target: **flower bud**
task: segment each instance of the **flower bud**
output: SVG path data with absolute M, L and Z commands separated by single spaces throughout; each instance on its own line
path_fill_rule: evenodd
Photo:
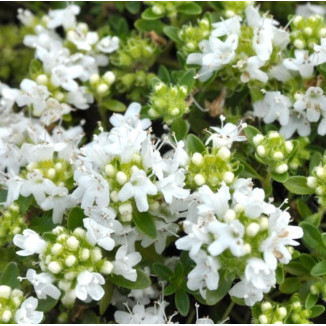
M 52 246 L 51 250 L 51 253 L 54 255 L 58 255 L 62 252 L 63 248 L 64 247 L 60 244 L 58 243 L 56 243 Z
M 42 75 L 38 75 L 36 79 L 36 83 L 40 85 L 46 85 L 48 82 L 48 77 L 44 74 L 40 74 Z
M 300 39 L 296 39 L 293 44 L 294 44 L 294 46 L 298 49 L 304 49 L 305 45 L 305 42 L 304 41 Z
M 284 157 L 283 153 L 279 151 L 275 152 L 274 151 L 273 158 L 274 160 L 278 160 L 279 161 L 283 159 Z
M 265 147 L 263 145 L 259 145 L 257 148 L 257 151 L 258 155 L 262 157 L 265 156 L 266 152 Z
M 48 268 L 51 273 L 56 274 L 60 273 L 61 269 L 62 270 L 61 266 L 58 262 L 54 261 L 53 261 L 49 263 Z
M 254 222 L 252 223 L 251 223 L 247 226 L 246 231 L 246 232 L 249 237 L 253 237 L 256 236 L 260 229 L 260 228 L 259 224 L 258 224 Z
M 50 168 L 47 172 L 47 175 L 49 179 L 53 179 L 54 178 L 56 174 L 56 170 L 54 168 Z
M 92 258 L 95 262 L 101 260 L 102 258 L 102 254 L 100 248 L 94 248 L 91 253 L 92 257 Z
M 278 166 L 277 167 L 275 170 L 278 174 L 282 174 L 288 171 L 288 165 L 285 163 L 282 164 Z
M 81 260 L 84 261 L 88 260 L 90 256 L 90 252 L 89 249 L 85 249 L 87 248 L 83 249 L 82 250 L 80 257 Z
M 307 183 L 308 187 L 315 189 L 317 185 L 317 179 L 315 177 L 309 176 L 307 179 Z
M 205 184 L 206 181 L 203 175 L 201 174 L 196 174 L 194 178 L 194 182 L 195 182 L 197 186 L 201 186 Z
M 11 292 L 11 288 L 8 286 L 4 285 L 0 285 L 0 297 L 8 299 L 10 296 Z
M 113 268 L 113 264 L 111 262 L 107 261 L 105 261 L 102 266 L 101 271 L 101 272 L 105 274 L 109 274 L 111 273 Z
M 8 323 L 11 320 L 12 316 L 12 312 L 10 310 L 6 310 L 2 313 L 2 317 L 1 318 L 4 323 Z
M 111 71 L 107 71 L 103 76 L 103 78 L 107 83 L 111 85 L 115 80 L 115 76 L 113 72 Z
M 65 265 L 69 267 L 73 266 L 76 262 L 77 259 L 76 258 L 74 255 L 69 255 L 65 260 Z
M 258 318 L 260 323 L 263 324 L 267 324 L 268 323 L 268 319 L 266 315 L 263 314 L 258 317 L 260 318 Z
M 222 160 L 226 161 L 230 158 L 231 154 L 230 150 L 226 147 L 221 147 L 218 152 L 217 154 Z
M 109 89 L 108 85 L 104 83 L 101 83 L 97 88 L 96 90 L 99 95 L 104 95 Z
M 228 171 L 224 173 L 223 176 L 223 181 L 227 184 L 229 184 L 233 182 L 234 178 L 234 174 L 232 172 Z
M 253 137 L 253 142 L 255 146 L 259 145 L 264 138 L 265 137 L 261 134 L 258 134 Z
M 191 159 L 192 162 L 197 166 L 199 166 L 203 164 L 204 160 L 203 155 L 197 152 L 195 153 L 194 153 Z
M 261 309 L 263 312 L 268 310 L 272 309 L 272 307 L 271 303 L 266 301 L 267 302 L 263 302 L 261 305 Z
M 73 251 L 77 250 L 79 246 L 79 242 L 77 238 L 73 236 L 71 236 L 67 239 L 66 243 L 69 249 L 73 250 Z
M 287 309 L 285 307 L 281 307 L 277 309 L 278 315 L 279 313 L 280 318 L 285 318 L 287 314 Z
M 112 177 L 114 175 L 115 171 L 115 169 L 113 165 L 109 164 L 108 163 L 105 167 L 104 172 L 105 170 L 105 174 L 109 177 Z
M 117 171 L 116 178 L 117 182 L 121 185 L 124 185 L 127 181 L 128 180 L 127 176 L 124 172 L 120 171 L 118 173 Z

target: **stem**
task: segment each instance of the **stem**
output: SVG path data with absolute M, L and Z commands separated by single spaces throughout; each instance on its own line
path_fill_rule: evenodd
M 192 309 L 186 321 L 186 324 L 192 324 L 192 321 L 195 315 L 195 309 Z
M 99 112 L 101 117 L 102 125 L 105 131 L 106 129 L 107 131 L 107 123 L 106 110 L 104 106 L 102 104 L 102 99 L 103 98 L 99 97 L 97 98 L 96 99 L 97 103 Z
M 223 322 L 229 315 L 233 308 L 235 304 L 233 301 L 231 301 L 225 312 L 222 317 L 221 321 Z

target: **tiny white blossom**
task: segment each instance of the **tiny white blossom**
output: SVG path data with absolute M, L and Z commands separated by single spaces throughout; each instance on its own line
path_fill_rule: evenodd
M 283 61 L 283 65 L 289 70 L 298 71 L 302 77 L 307 78 L 311 77 L 313 73 L 314 66 L 313 61 L 309 56 L 309 55 L 308 51 L 304 50 L 296 50 L 294 51 L 295 57 L 295 59 L 291 58 L 288 58 Z
M 110 37 L 112 36 L 106 36 L 100 40 L 96 46 L 96 48 L 100 51 L 104 53 L 111 53 L 115 51 L 119 48 L 119 38 L 116 36 Z
M 66 8 L 62 9 L 50 10 L 49 13 L 49 20 L 47 24 L 48 28 L 53 29 L 54 29 L 60 26 L 63 26 L 65 30 L 75 26 L 76 22 L 76 15 L 78 15 L 80 11 L 80 7 L 75 5 L 68 5 Z
M 34 231 L 30 229 L 25 229 L 22 235 L 20 234 L 15 235 L 13 241 L 16 246 L 22 249 L 22 250 L 17 251 L 17 254 L 21 256 L 28 256 L 32 255 L 36 253 L 41 255 L 44 251 L 47 245 L 46 241 L 45 241 Z
M 102 298 L 105 292 L 101 285 L 105 285 L 105 280 L 101 274 L 92 272 L 84 271 L 79 274 L 77 278 L 77 284 L 75 289 L 76 297 L 81 300 L 87 302 L 89 302 L 91 298 L 92 299 L 98 301 Z
M 45 313 L 36 310 L 38 305 L 38 301 L 37 299 L 33 297 L 28 297 L 22 304 L 20 308 L 16 311 L 15 316 L 15 321 L 19 324 L 38 324 L 42 321 L 44 314 Z

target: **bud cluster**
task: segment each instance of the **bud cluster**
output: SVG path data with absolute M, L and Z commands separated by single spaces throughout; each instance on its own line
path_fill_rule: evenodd
M 14 317 L 17 310 L 21 305 L 24 299 L 23 292 L 20 290 L 16 289 L 12 290 L 9 286 L 4 285 L 0 285 L 0 319 L 1 323 L 15 323 Z
M 261 134 L 257 134 L 253 139 L 256 151 L 255 156 L 258 161 L 269 166 L 270 171 L 279 174 L 285 174 L 289 168 L 288 164 L 291 157 L 294 153 L 294 146 L 293 141 L 290 140 L 286 141 L 282 135 L 275 131 L 270 131 L 265 137 Z
M 89 82 L 90 80 L 91 90 L 92 90 L 97 94 L 102 97 L 108 95 L 109 95 L 111 86 L 114 82 L 116 77 L 115 78 L 115 74 L 111 71 L 107 71 L 102 77 L 97 74 L 92 74 L 90 77 Z
M 168 85 L 162 82 L 158 82 L 154 87 L 149 99 L 150 103 L 150 107 L 148 111 L 148 114 L 151 119 L 154 119 L 162 117 L 164 121 L 168 124 L 170 124 L 176 119 L 183 116 L 189 109 L 186 99 L 188 95 L 188 90 L 186 86 L 174 85 Z

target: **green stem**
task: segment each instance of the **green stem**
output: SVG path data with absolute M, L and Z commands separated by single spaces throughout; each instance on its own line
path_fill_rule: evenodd
M 186 321 L 186 324 L 193 324 L 193 322 L 192 322 L 195 315 L 195 309 L 192 309 Z
M 97 103 L 99 112 L 101 117 L 102 127 L 103 125 L 104 130 L 107 130 L 107 121 L 106 110 L 105 108 L 102 104 L 102 99 L 103 98 L 99 97 L 97 98 L 96 99 Z
M 221 321 L 223 322 L 229 315 L 233 308 L 235 304 L 233 301 L 231 301 L 225 312 L 222 317 Z

